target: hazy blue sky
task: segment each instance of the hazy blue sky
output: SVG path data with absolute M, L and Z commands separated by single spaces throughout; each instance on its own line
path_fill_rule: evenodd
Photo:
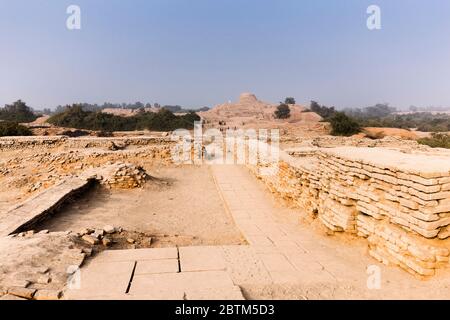
M 450 0 L 309 0 L 70 0 L 0 0 L 0 105 L 21 99 L 37 109 L 81 101 L 93 103 L 137 101 L 166 104 L 179 104 L 192 107 L 209 106 L 237 98 L 240 92 L 251 91 L 264 100 L 276 102 L 287 96 L 294 96 L 298 102 L 306 103 L 313 99 L 325 104 L 340 107 L 359 107 L 386 101 L 397 107 L 441 105 L 450 106 Z M 366 10 L 369 4 L 378 4 L 382 11 L 382 30 L 370 32 L 366 26 Z M 81 7 L 81 31 L 69 31 L 66 27 L 66 7 L 74 3 Z

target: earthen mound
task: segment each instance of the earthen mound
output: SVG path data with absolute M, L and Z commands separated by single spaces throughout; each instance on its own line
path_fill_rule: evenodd
M 207 111 L 198 113 L 204 121 L 212 126 L 215 125 L 223 125 L 225 124 L 229 127 L 242 127 L 247 124 L 264 123 L 269 126 L 281 123 L 316 122 L 320 121 L 321 117 L 315 113 L 309 111 L 303 106 L 294 104 L 289 106 L 291 111 L 291 116 L 287 119 L 275 119 L 274 114 L 278 104 L 269 103 L 259 100 L 253 93 L 242 93 L 240 96 L 238 101 L 234 103 L 230 102 L 218 105 Z

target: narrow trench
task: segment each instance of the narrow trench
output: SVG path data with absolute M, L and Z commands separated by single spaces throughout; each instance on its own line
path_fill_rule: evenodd
M 181 268 L 180 255 L 179 248 L 177 245 L 176 249 L 177 247 L 177 251 L 178 267 L 178 272 L 181 272 Z
M 135 261 L 134 264 L 131 276 L 126 290 L 125 294 L 128 294 L 131 288 L 131 286 L 134 276 L 137 264 L 137 261 Z

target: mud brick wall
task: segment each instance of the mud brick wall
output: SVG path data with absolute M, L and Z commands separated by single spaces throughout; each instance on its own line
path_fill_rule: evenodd
M 49 137 L 42 137 L 36 136 L 34 137 L 0 137 L 0 151 L 23 149 L 45 149 L 61 147 L 61 146 L 69 148 L 109 148 L 112 142 L 113 143 L 119 146 L 141 146 L 167 144 L 171 144 L 170 137 L 143 136 L 141 137 L 107 137 L 103 138 L 95 137 L 89 137 L 69 138 L 65 136 Z
M 429 150 L 430 148 L 428 146 L 419 144 L 414 140 L 407 140 L 393 136 L 387 136 L 381 139 L 358 138 L 354 137 L 328 136 L 320 136 L 312 139 L 310 144 L 313 146 L 329 148 L 336 147 L 344 146 L 367 147 L 391 147 L 399 149 Z
M 408 154 L 393 150 L 380 148 L 367 148 L 343 147 L 341 148 L 319 148 L 287 153 L 282 152 L 277 174 L 270 176 L 259 175 L 262 163 L 248 167 L 266 183 L 270 190 L 317 218 L 329 229 L 335 232 L 346 232 L 367 239 L 370 255 L 383 263 L 397 265 L 415 275 L 426 276 L 434 275 L 436 268 L 448 266 L 450 241 L 450 153 L 443 156 Z

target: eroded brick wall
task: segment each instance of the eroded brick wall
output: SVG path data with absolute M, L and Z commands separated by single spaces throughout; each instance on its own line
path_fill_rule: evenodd
M 374 158 L 385 153 L 389 156 L 384 164 L 383 159 L 370 159 L 370 154 L 361 159 L 351 153 L 351 148 L 346 149 L 344 155 L 339 148 L 317 149 L 294 153 L 295 157 L 282 152 L 277 175 L 260 175 L 261 164 L 248 167 L 265 182 L 271 191 L 317 217 L 326 227 L 335 232 L 347 232 L 367 239 L 370 255 L 383 263 L 397 265 L 415 275 L 426 276 L 434 275 L 436 269 L 448 265 L 450 243 L 447 239 L 450 235 L 450 170 L 450 157 L 430 158 L 428 163 L 436 169 L 426 167 L 427 159 L 425 155 L 418 156 L 417 168 L 413 168 L 414 156 L 390 150 L 367 150 Z M 354 148 L 356 154 L 364 152 L 364 148 Z

